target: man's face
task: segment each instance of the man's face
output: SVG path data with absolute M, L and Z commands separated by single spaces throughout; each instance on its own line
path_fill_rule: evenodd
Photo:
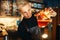
M 24 17 L 25 18 L 30 18 L 32 16 L 31 7 L 30 5 L 25 5 L 25 6 L 21 8 L 21 12 L 23 13 L 21 13 Z

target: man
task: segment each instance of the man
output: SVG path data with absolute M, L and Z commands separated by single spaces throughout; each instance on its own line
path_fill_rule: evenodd
M 20 13 L 21 13 L 22 17 L 21 19 L 22 20 L 21 23 L 19 24 L 19 27 L 18 27 L 18 35 L 22 38 L 22 40 L 40 40 L 37 36 L 35 37 L 34 35 L 37 33 L 38 35 L 39 31 L 36 31 L 36 30 L 38 30 L 39 28 L 37 27 L 37 20 L 36 17 L 34 16 L 34 14 L 32 14 L 31 5 L 28 3 L 29 2 L 23 1 L 22 2 L 20 1 L 20 2 L 17 2 L 18 8 Z M 35 32 L 33 30 L 35 30 Z M 53 15 L 53 16 L 55 16 Z M 32 35 L 33 35 L 33 36 Z M 33 37 L 34 36 L 34 37 Z M 33 39 L 32 39 L 33 38 Z
M 28 2 L 24 1 L 19 4 L 19 3 L 17 4 L 18 5 L 18 8 L 22 16 L 23 16 L 22 19 L 21 23 L 19 24 L 19 27 L 18 27 L 18 34 L 22 38 L 22 40 L 38 40 L 39 38 L 36 37 L 36 39 L 35 38 L 33 38 L 32 34 L 36 34 L 34 33 L 33 29 L 36 29 L 37 28 L 36 26 L 37 26 L 37 20 L 36 17 L 34 16 L 34 14 L 32 14 L 31 5 Z M 31 31 L 33 31 L 33 33 Z M 30 29 L 32 29 L 30 30 Z M 36 28 L 35 27 L 36 27 Z

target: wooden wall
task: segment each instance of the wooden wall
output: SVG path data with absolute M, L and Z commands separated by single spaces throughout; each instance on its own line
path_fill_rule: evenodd
M 58 24 L 59 26 L 60 22 L 60 8 L 55 8 L 53 9 L 57 12 L 57 16 L 53 18 L 53 23 L 52 21 L 53 26 L 52 31 L 52 40 L 56 40 L 56 28 Z

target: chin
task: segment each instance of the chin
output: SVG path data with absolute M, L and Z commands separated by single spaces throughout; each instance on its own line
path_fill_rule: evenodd
M 27 19 L 32 18 L 30 17 L 24 17 Z
M 30 17 L 24 17 L 27 19 L 32 18 Z
M 26 19 L 27 17 L 27 19 L 32 17 L 32 15 L 30 16 L 25 16 Z

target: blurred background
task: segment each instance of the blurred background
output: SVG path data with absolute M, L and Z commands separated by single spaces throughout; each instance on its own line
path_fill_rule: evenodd
M 33 12 L 38 12 L 40 10 L 44 9 L 44 8 L 47 8 L 50 7 L 53 8 L 53 9 L 57 13 L 57 16 L 53 18 L 53 20 L 52 23 L 48 25 L 48 27 L 47 28 L 41 29 L 41 34 L 40 35 L 42 35 L 43 34 L 43 30 L 48 35 L 48 38 L 45 39 L 41 37 L 40 36 L 41 40 L 60 40 L 60 18 L 59 17 L 60 17 L 60 0 L 26 0 L 29 1 L 32 7 L 32 9 L 35 10 Z M 17 0 L 0 0 L 0 18 L 2 17 L 6 17 L 7 16 L 7 17 L 14 17 L 14 18 L 17 18 L 18 17 L 19 18 L 21 16 L 18 10 L 16 3 Z M 12 37 L 16 34 L 16 32 L 9 32 L 9 37 L 11 38 L 9 40 L 13 40 L 13 38 Z M 0 40 L 5 40 L 4 36 L 0 35 Z M 19 19 L 16 20 L 16 21 L 19 21 Z M 23 1 L 23 0 L 22 0 Z M 0 19 L 1 20 L 1 19 Z M 51 25 L 52 24 L 52 25 Z M 1 34 L 1 33 L 0 33 Z M 45 35 L 46 36 L 46 35 Z M 20 40 L 20 39 L 19 40 Z

